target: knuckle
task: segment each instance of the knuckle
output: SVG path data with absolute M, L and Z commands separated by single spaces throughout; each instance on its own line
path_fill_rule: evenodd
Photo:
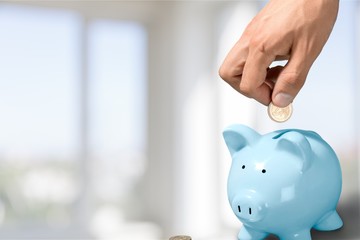
M 254 36 L 250 41 L 249 43 L 249 47 L 252 49 L 255 49 L 260 51 L 261 52 L 266 52 L 267 48 L 266 49 L 266 44 L 263 39 L 264 38 L 262 38 L 258 36 Z
M 290 89 L 296 89 L 302 87 L 304 83 L 303 79 L 300 73 L 298 72 L 283 72 L 283 76 L 282 82 L 284 86 Z
M 284 83 L 290 87 L 295 87 L 301 84 L 302 84 L 302 79 L 300 73 L 296 72 L 284 72 L 284 80 L 283 78 Z
M 239 65 L 240 66 L 236 65 L 233 66 L 224 64 L 219 68 L 218 72 L 219 76 L 224 80 L 229 83 L 234 83 L 238 82 L 239 78 L 241 78 L 243 68 L 241 64 Z
M 255 36 L 254 36 L 250 39 L 249 43 L 249 47 L 254 48 L 259 48 L 257 47 L 263 44 L 263 42 L 262 38 L 257 35 Z
M 251 84 L 247 84 L 243 82 L 241 82 L 239 87 L 239 91 L 244 95 L 249 97 L 253 95 L 254 89 L 252 85 Z
M 249 48 L 263 54 L 268 55 L 272 53 L 272 47 L 270 41 L 265 40 L 268 39 L 260 34 L 255 36 L 250 40 L 249 44 Z
M 227 81 L 230 77 L 230 75 L 227 67 L 223 65 L 221 66 L 220 67 L 218 71 L 219 76 L 224 80 Z

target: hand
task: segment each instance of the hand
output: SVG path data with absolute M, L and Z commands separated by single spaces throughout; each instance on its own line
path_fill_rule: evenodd
M 246 96 L 254 99 L 267 106 L 272 101 L 277 107 L 284 107 L 290 104 L 294 99 L 304 84 L 308 73 L 313 63 L 320 53 L 328 38 L 335 23 L 338 11 L 339 4 L 339 0 L 270 0 L 266 6 L 259 12 L 249 24 L 241 37 L 228 54 L 219 70 L 219 75 L 235 89 Z M 275 60 L 288 60 L 285 66 L 269 67 Z

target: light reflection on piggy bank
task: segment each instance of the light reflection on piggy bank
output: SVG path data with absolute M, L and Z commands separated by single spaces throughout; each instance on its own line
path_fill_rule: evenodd
M 311 240 L 310 228 L 324 231 L 334 230 L 342 227 L 343 223 L 340 217 L 336 211 L 336 207 L 340 196 L 342 183 L 341 169 L 337 156 L 330 146 L 315 132 L 293 129 L 281 130 L 262 135 L 245 125 L 232 125 L 223 131 L 224 138 L 232 157 L 232 164 L 228 179 L 228 198 L 233 211 L 243 225 L 238 235 L 238 239 L 242 240 L 249 239 L 263 239 L 270 234 L 275 234 L 283 240 Z

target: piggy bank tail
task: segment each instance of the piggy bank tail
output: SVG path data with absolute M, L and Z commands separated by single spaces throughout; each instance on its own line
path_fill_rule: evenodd
M 343 222 L 336 210 L 334 210 L 324 215 L 314 227 L 314 229 L 321 231 L 330 231 L 338 229 L 342 227 L 343 226 Z

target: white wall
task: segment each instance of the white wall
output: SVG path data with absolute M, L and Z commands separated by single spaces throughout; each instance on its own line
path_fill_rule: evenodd
M 162 27 L 156 26 L 156 30 L 150 38 L 150 84 L 149 101 L 150 105 L 149 140 L 149 181 L 146 180 L 152 190 L 147 196 L 150 197 L 148 204 L 153 216 L 160 217 L 161 223 L 165 228 L 165 235 L 188 234 L 196 238 L 208 238 L 219 230 L 217 189 L 218 185 L 216 138 L 217 109 L 216 96 L 216 69 L 214 72 L 214 53 L 216 49 L 214 38 L 215 10 L 219 3 L 179 2 L 173 4 L 168 17 L 159 23 Z

